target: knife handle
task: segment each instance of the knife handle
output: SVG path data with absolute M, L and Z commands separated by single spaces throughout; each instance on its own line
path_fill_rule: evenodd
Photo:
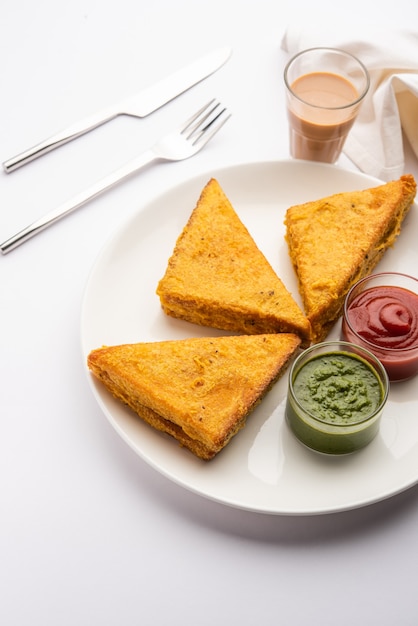
M 3 163 L 3 167 L 6 173 L 9 173 L 36 159 L 62 145 L 86 133 L 114 118 L 119 115 L 119 111 L 112 107 L 108 107 L 73 124 L 60 132 L 41 142 L 21 153 L 7 160 Z

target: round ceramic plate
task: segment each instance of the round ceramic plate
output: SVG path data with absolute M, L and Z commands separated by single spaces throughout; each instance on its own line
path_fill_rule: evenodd
M 378 437 L 362 451 L 341 458 L 317 454 L 302 446 L 290 432 L 284 418 L 288 372 L 284 375 L 247 420 L 247 424 L 218 456 L 209 462 L 199 460 L 169 437 L 152 429 L 122 404 L 112 398 L 105 388 L 88 373 L 91 388 L 102 410 L 123 440 L 146 462 L 174 482 L 200 495 L 234 507 L 273 514 L 305 515 L 339 511 L 359 507 L 391 496 L 413 485 L 418 479 L 418 432 L 416 380 L 392 386 Z M 333 166 L 300 161 L 286 161 L 237 165 L 198 176 L 164 193 L 138 211 L 107 244 L 94 265 L 85 292 L 81 324 L 82 346 L 85 357 L 93 348 L 108 345 L 223 334 L 219 331 L 197 326 L 165 316 L 155 291 L 177 239 L 208 180 L 215 176 L 260 248 L 297 301 L 301 304 L 285 241 L 283 221 L 286 209 L 291 205 L 320 198 L 333 193 L 366 188 L 382 184 L 375 179 Z M 402 232 L 394 247 L 386 252 L 379 269 L 415 274 L 418 266 L 418 214 L 415 205 L 405 220 Z M 338 338 L 338 324 L 328 338 Z

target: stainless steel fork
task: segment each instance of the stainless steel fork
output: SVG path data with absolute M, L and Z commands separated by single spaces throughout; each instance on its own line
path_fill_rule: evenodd
M 226 112 L 226 108 L 221 108 L 220 103 L 212 100 L 178 128 L 162 138 L 151 148 L 120 168 L 99 181 L 83 192 L 58 207 L 2 243 L 0 249 L 2 253 L 6 254 L 49 226 L 88 202 L 121 181 L 155 160 L 177 161 L 186 159 L 192 156 L 202 149 L 220 129 L 230 117 Z

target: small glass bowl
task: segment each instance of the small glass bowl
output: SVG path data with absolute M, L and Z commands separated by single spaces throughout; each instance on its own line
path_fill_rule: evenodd
M 369 351 L 359 346 L 343 341 L 330 341 L 313 345 L 298 356 L 290 369 L 286 409 L 286 420 L 291 430 L 300 441 L 308 447 L 319 452 L 334 455 L 339 455 L 351 453 L 362 448 L 371 442 L 378 432 L 382 413 L 388 397 L 389 383 L 387 373 L 378 359 Z
M 373 353 L 385 367 L 391 382 L 398 382 L 410 379 L 418 374 L 418 279 L 402 273 L 389 272 L 375 274 L 358 281 L 347 294 L 344 305 L 341 333 L 342 339 L 364 347 Z

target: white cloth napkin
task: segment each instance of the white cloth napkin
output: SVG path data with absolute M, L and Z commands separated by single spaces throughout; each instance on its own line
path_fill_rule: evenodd
M 369 91 L 344 146 L 344 152 L 357 167 L 364 172 L 385 181 L 396 179 L 404 173 L 404 152 L 402 130 L 408 139 L 413 151 L 418 159 L 418 31 L 397 31 L 356 27 L 329 27 L 325 29 L 319 29 L 315 26 L 297 25 L 288 27 L 281 44 L 282 49 L 289 53 L 289 58 L 301 50 L 318 46 L 339 48 L 351 53 L 361 60 L 369 71 L 371 83 Z

